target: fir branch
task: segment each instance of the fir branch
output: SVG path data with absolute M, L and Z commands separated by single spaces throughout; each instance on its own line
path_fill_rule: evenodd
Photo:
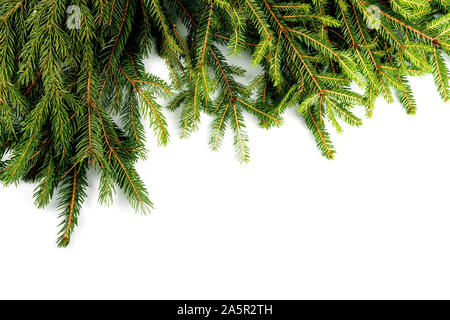
M 415 114 L 418 107 L 409 83 L 410 77 L 432 73 L 438 91 L 444 102 L 450 99 L 450 73 L 445 57 L 450 53 L 450 5 L 448 0 L 335 0 L 291 2 L 272 0 L 151 0 L 71 1 L 47 0 L 37 1 L 0 1 L 0 180 L 6 185 L 23 181 L 37 184 L 33 195 L 38 208 L 46 207 L 57 193 L 61 220 L 58 246 L 67 246 L 77 225 L 86 193 L 88 171 L 100 174 L 99 203 L 110 205 L 116 189 L 120 188 L 135 210 L 145 213 L 152 207 L 148 192 L 135 167 L 136 162 L 147 157 L 144 122 L 146 117 L 159 144 L 166 145 L 170 138 L 163 106 L 157 102 L 157 97 L 170 98 L 167 109 L 178 110 L 181 135 L 186 137 L 196 130 L 204 113 L 212 117 L 209 146 L 218 151 L 227 129 L 231 129 L 239 162 L 250 161 L 245 119 L 248 114 L 256 118 L 263 129 L 282 125 L 284 111 L 293 107 L 305 121 L 324 157 L 331 159 L 336 155 L 327 128 L 330 123 L 340 133 L 344 123 L 355 126 L 363 124 L 353 108 L 364 107 L 367 118 L 373 115 L 378 97 L 393 103 L 395 95 L 407 114 Z M 148 72 L 144 64 L 150 50 L 164 60 L 168 68 L 171 84 L 166 83 Z M 246 71 L 230 62 L 243 53 L 250 55 L 253 65 L 261 68 L 261 74 L 252 81 L 242 82 L 248 75 Z M 351 88 L 354 82 L 362 89 L 361 95 Z

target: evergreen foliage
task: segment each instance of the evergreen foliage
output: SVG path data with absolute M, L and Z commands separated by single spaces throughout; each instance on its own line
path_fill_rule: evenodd
M 143 119 L 148 119 L 160 145 L 166 145 L 169 140 L 166 121 L 156 98 L 161 95 L 170 99 L 169 110 L 180 110 L 180 130 L 183 137 L 189 136 L 198 126 L 202 113 L 213 116 L 210 145 L 213 150 L 218 150 L 228 127 L 233 132 L 236 151 L 241 163 L 249 160 L 248 138 L 244 118 L 245 112 L 254 115 L 263 129 L 281 125 L 284 110 L 294 107 L 306 123 L 324 156 L 332 159 L 335 152 L 328 133 L 327 124 L 342 132 L 341 122 L 360 127 L 362 121 L 351 110 L 358 106 L 364 107 L 368 117 L 372 116 L 376 98 L 381 97 L 390 102 L 396 97 L 408 114 L 416 113 L 416 105 L 407 77 L 432 73 L 439 93 L 445 102 L 450 98 L 449 71 L 444 59 L 450 52 L 450 0 L 306 0 L 294 2 L 266 0 L 0 0 L 0 180 L 7 185 L 22 181 L 36 183 L 35 204 L 44 208 L 56 194 L 60 208 L 61 228 L 58 241 L 59 246 L 68 246 L 86 194 L 88 170 L 94 170 L 100 174 L 99 202 L 110 204 L 116 188 L 121 189 L 134 209 L 145 214 L 152 206 L 147 190 L 135 169 L 135 162 L 146 157 Z M 263 71 L 249 86 L 241 83 L 246 71 L 231 64 L 227 56 L 239 56 L 243 51 L 251 54 L 254 65 L 260 65 Z M 170 72 L 171 85 L 145 71 L 144 60 L 153 49 L 164 59 Z M 363 89 L 362 95 L 351 89 L 353 82 Z

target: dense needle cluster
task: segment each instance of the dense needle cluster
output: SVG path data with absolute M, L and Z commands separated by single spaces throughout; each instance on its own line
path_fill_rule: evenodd
M 308 0 L 293 2 L 264 0 L 0 0 L 0 180 L 7 185 L 23 181 L 37 183 L 34 196 L 37 207 L 44 207 L 56 195 L 60 208 L 61 228 L 58 241 L 60 246 L 66 246 L 69 242 L 86 194 L 88 170 L 92 169 L 100 175 L 99 202 L 109 204 L 117 187 L 121 189 L 135 210 L 146 213 L 152 205 L 145 187 L 134 167 L 136 161 L 146 156 L 143 120 L 148 119 L 159 143 L 163 146 L 170 140 L 162 108 L 155 100 L 160 94 L 170 99 L 169 110 L 179 109 L 181 134 L 186 137 L 198 127 L 202 112 L 213 116 L 210 145 L 213 150 L 219 148 L 227 128 L 231 129 L 238 158 L 245 163 L 249 158 L 244 113 L 252 113 L 264 128 L 281 125 L 283 112 L 292 106 L 305 121 L 323 154 L 331 160 L 335 152 L 327 132 L 327 126 L 333 126 L 340 133 L 342 121 L 355 126 L 361 125 L 361 120 L 351 110 L 356 106 L 364 107 L 369 118 L 372 114 L 378 96 L 392 102 L 396 96 L 408 114 L 415 114 L 416 105 L 406 77 L 433 73 L 438 92 L 446 102 L 450 97 L 449 72 L 445 63 L 445 55 L 450 53 L 450 0 Z M 263 71 L 249 86 L 241 84 L 246 71 L 231 64 L 227 56 L 238 55 L 249 51 L 255 65 L 260 65 Z M 145 71 L 143 62 L 152 48 L 166 62 L 172 80 L 170 85 Z M 365 92 L 361 95 L 350 88 L 355 83 Z

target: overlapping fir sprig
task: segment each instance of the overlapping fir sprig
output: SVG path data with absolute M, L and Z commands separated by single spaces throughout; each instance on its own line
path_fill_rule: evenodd
M 0 179 L 7 185 L 23 181 L 36 183 L 35 202 L 38 207 L 44 207 L 56 195 L 60 206 L 61 226 L 58 244 L 65 247 L 69 242 L 86 194 L 88 170 L 92 169 L 100 175 L 99 201 L 109 205 L 117 187 L 124 192 L 134 209 L 145 213 L 152 205 L 147 191 L 134 166 L 136 161 L 146 156 L 143 119 L 147 118 L 161 145 L 167 144 L 169 136 L 162 108 L 156 101 L 157 95 L 170 96 L 169 110 L 180 110 L 180 130 L 183 138 L 196 130 L 203 112 L 213 116 L 210 145 L 213 150 L 219 149 L 227 127 L 232 130 L 238 159 L 244 163 L 249 160 L 244 113 L 255 115 L 263 129 L 281 125 L 284 110 L 295 107 L 312 133 L 322 153 L 331 159 L 335 152 L 326 128 L 331 125 L 340 133 L 342 121 L 358 127 L 363 122 L 351 110 L 357 106 L 364 106 L 368 117 L 372 116 L 375 100 L 380 97 L 392 102 L 396 96 L 408 114 L 415 114 L 416 106 L 407 77 L 432 73 L 439 93 L 446 102 L 450 97 L 449 74 L 444 57 L 450 53 L 450 0 L 309 0 L 293 2 L 264 0 L 0 0 Z M 145 71 L 143 62 L 153 46 L 166 63 L 172 80 L 171 86 Z M 261 65 L 263 72 L 249 86 L 241 83 L 246 71 L 231 64 L 228 56 L 244 53 L 250 52 L 254 65 Z M 352 82 L 358 84 L 365 93 L 359 94 L 351 89 Z

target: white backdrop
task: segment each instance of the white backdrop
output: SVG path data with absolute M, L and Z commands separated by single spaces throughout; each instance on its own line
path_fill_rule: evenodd
M 207 145 L 210 120 L 205 115 L 199 131 L 186 141 L 177 137 L 177 120 L 175 115 L 167 113 L 172 135 L 170 146 L 164 148 L 156 147 L 154 138 L 149 134 L 150 159 L 139 164 L 139 170 L 150 189 L 155 208 L 150 216 L 136 216 L 120 194 L 111 208 L 101 207 L 96 200 L 97 178 L 91 177 L 92 186 L 70 248 L 57 250 L 55 243 L 58 220 L 55 205 L 43 211 L 34 208 L 32 197 L 34 186 L 21 184 L 16 188 L 0 188 L 0 298 L 24 298 L 221 299 L 409 298 L 450 298 L 450 213 L 448 199 L 450 175 L 449 163 L 450 105 L 441 102 L 431 76 L 412 81 L 419 108 L 416 116 L 407 116 L 399 104 L 389 105 L 379 99 L 373 119 L 366 120 L 362 128 L 348 128 L 343 135 L 332 134 L 338 153 L 334 161 L 324 160 L 302 121 L 292 112 L 287 113 L 284 127 L 268 131 L 258 128 L 250 117 L 248 123 L 252 161 L 247 165 L 240 165 L 235 158 L 230 135 L 219 153 L 210 152 Z M 164 75 L 165 69 L 154 58 L 151 62 L 153 72 Z

